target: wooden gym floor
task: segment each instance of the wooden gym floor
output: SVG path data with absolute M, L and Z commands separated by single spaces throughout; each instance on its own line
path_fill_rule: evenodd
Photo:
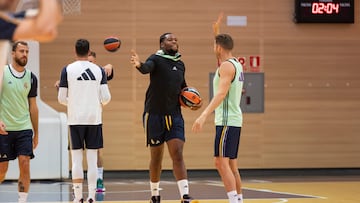
M 286 171 L 266 171 L 246 172 L 242 173 L 243 189 L 243 194 L 245 199 L 245 203 L 351 203 L 360 203 L 360 176 L 359 169 L 329 170 L 324 169 L 313 172 L 299 170 L 290 172 Z M 149 185 L 146 172 L 134 174 L 130 172 L 105 172 L 105 179 L 106 193 L 97 193 L 97 202 L 120 203 L 128 202 L 135 203 L 147 203 L 149 198 Z M 190 172 L 189 173 L 191 195 L 202 203 L 228 203 L 227 198 L 221 181 L 216 172 Z M 30 203 L 58 203 L 62 202 L 71 203 L 72 195 L 71 184 L 70 180 L 32 180 L 28 201 Z M 171 176 L 171 172 L 164 172 L 162 177 L 161 188 L 162 203 L 179 203 L 179 196 L 176 184 Z M 0 187 L 0 203 L 8 203 L 17 202 L 17 181 L 5 181 Z M 84 191 L 87 189 L 85 184 Z

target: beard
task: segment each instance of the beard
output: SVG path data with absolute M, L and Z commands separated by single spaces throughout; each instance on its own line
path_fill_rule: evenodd
M 165 51 L 167 52 L 167 53 L 172 56 L 176 56 L 174 55 L 179 51 L 177 50 L 170 49 Z
M 15 62 L 21 66 L 25 66 L 27 63 L 27 58 L 21 58 L 23 59 L 19 58 L 15 58 Z
M 162 48 L 165 53 L 172 56 L 175 56 L 178 52 L 179 47 L 178 44 L 171 44 L 173 45 L 169 45 L 165 46 Z

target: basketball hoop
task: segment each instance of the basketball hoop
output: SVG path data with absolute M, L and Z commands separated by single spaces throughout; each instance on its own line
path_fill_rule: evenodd
M 81 0 L 59 0 L 59 3 L 60 1 L 62 5 L 63 15 L 74 15 L 81 14 Z M 19 0 L 19 2 L 17 6 L 17 11 L 22 11 L 30 9 L 35 9 L 39 7 L 39 1 L 37 0 Z
M 63 15 L 74 15 L 81 14 L 81 0 L 62 0 Z
M 22 11 L 30 9 L 35 9 L 39 7 L 39 2 L 36 0 L 37 1 L 31 0 L 20 0 L 16 8 L 16 11 Z

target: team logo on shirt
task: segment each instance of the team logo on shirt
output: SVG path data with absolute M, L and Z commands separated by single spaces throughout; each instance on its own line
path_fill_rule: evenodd
M 177 67 L 175 65 L 172 69 L 173 71 L 177 71 Z
M 7 158 L 7 154 L 0 154 L 0 158 L 6 159 Z
M 77 78 L 77 80 L 96 80 L 95 76 L 89 68 L 87 69 L 82 73 L 80 77 Z

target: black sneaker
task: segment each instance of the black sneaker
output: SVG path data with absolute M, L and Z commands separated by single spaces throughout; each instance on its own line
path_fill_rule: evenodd
M 87 199 L 87 203 L 94 203 L 95 202 L 92 198 L 88 198 L 90 199 Z
M 160 196 L 152 196 L 150 200 L 150 203 L 160 203 L 161 201 L 160 200 Z
M 193 198 L 186 194 L 182 196 L 184 197 L 181 199 L 181 203 L 198 203 L 198 201 L 193 199 Z

